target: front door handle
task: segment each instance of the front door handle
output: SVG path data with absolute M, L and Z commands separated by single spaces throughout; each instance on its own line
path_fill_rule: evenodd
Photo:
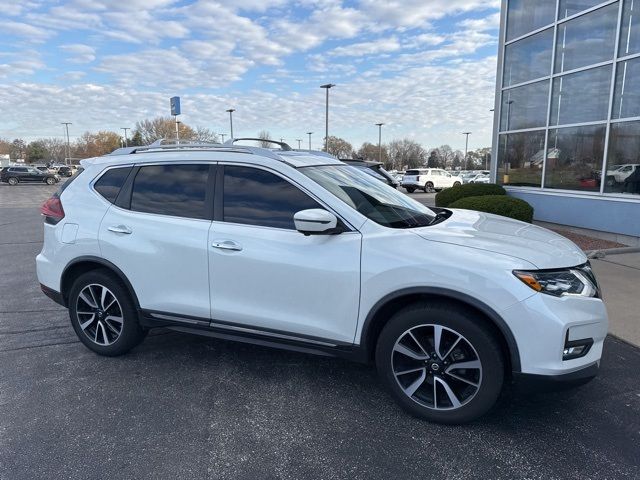
M 109 225 L 108 230 L 115 233 L 126 234 L 131 234 L 132 230 L 128 227 L 124 225 L 113 225 L 115 226 L 110 226 Z
M 215 248 L 223 250 L 241 251 L 242 249 L 241 245 L 240 245 L 235 242 L 228 240 L 218 240 L 220 241 L 215 241 L 212 243 L 212 247 Z

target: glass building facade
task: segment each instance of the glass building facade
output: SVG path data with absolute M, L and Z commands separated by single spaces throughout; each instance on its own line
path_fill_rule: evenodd
M 640 0 L 599 1 L 595 0 L 503 0 L 494 125 L 493 157 L 495 161 L 492 170 L 493 179 L 524 199 L 526 193 L 566 195 L 602 200 L 619 201 L 625 199 L 634 204 L 640 225 Z M 627 209 L 625 215 L 635 210 Z

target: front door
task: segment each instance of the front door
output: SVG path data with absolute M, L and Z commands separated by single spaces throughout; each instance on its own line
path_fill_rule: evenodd
M 304 235 L 295 230 L 293 216 L 299 210 L 324 207 L 287 179 L 274 172 L 251 166 L 228 166 L 224 167 L 223 193 L 215 198 L 223 198 L 221 217 L 213 222 L 209 236 L 212 326 L 224 324 L 276 335 L 280 333 L 310 339 L 352 343 L 357 323 L 360 292 L 360 266 L 361 234 L 355 231 L 334 235 Z

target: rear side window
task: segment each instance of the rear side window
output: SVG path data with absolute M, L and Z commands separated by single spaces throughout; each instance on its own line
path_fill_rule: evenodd
M 102 196 L 111 203 L 114 203 L 119 193 L 121 188 L 130 172 L 132 167 L 122 167 L 120 168 L 113 168 L 106 171 L 98 180 L 94 185 L 94 189 Z M 69 179 L 69 184 L 77 175 L 77 174 Z
M 307 209 L 322 208 L 318 203 L 291 183 L 276 175 L 260 169 L 247 167 L 224 166 L 224 221 L 234 223 L 278 228 L 295 230 L 293 217 L 296 212 Z
M 419 175 L 420 173 L 420 171 L 418 170 L 407 170 L 405 174 L 408 175 Z
M 144 166 L 140 168 L 134 180 L 131 201 L 131 210 L 140 212 L 174 216 L 201 219 L 207 219 L 207 205 L 206 198 L 209 169 L 209 164 L 171 164 L 169 165 L 160 165 Z

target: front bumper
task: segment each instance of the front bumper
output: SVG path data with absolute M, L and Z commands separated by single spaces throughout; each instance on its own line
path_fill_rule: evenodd
M 517 389 L 524 392 L 545 392 L 562 390 L 577 387 L 586 384 L 595 378 L 599 371 L 599 361 L 588 366 L 576 371 L 568 373 L 556 375 L 518 374 L 514 374 L 514 381 Z
M 599 363 L 608 328 L 608 318 L 604 303 L 597 298 L 569 297 L 571 296 L 557 297 L 538 293 L 500 312 L 511 330 L 518 346 L 521 368 L 519 373 L 537 376 L 569 378 L 565 375 L 581 376 L 580 372 Z M 586 339 L 592 340 L 591 346 L 585 354 L 577 358 L 563 359 L 563 352 L 568 344 Z M 556 383 L 561 380 L 550 380 Z

